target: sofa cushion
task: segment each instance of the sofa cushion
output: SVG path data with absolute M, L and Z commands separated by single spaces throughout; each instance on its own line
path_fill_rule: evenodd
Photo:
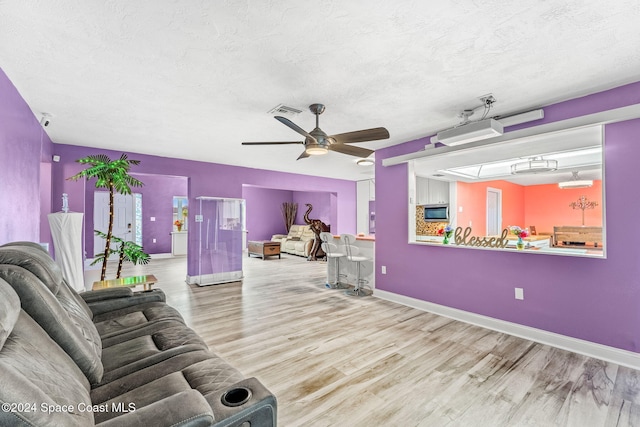
M 4 245 L 0 248 L 0 264 L 8 264 L 21 266 L 32 273 L 42 281 L 51 291 L 56 297 L 61 290 L 66 294 L 68 299 L 71 300 L 91 318 L 93 315 L 88 306 L 72 287 L 67 284 L 63 276 L 62 271 L 48 253 L 31 245 L 27 245 L 23 242 L 15 242 L 15 243 Z
M 18 306 L 22 306 L 25 311 L 43 327 L 46 331 L 70 356 L 91 382 L 100 382 L 104 371 L 101 360 L 102 352 L 101 338 L 91 320 L 82 309 L 75 304 L 69 304 L 67 310 L 52 293 L 34 274 L 17 265 L 0 265 L 0 278 L 4 279 L 15 291 L 19 297 Z M 70 298 L 62 292 L 60 298 Z M 56 287 L 56 289 L 63 289 L 63 287 Z
M 0 314 L 1 329 L 3 333 L 8 325 L 13 322 L 0 350 L 0 375 L 3 385 L 0 389 L 0 401 L 4 403 L 20 403 L 23 407 L 16 407 L 16 411 L 0 411 L 0 425 L 7 426 L 23 425 L 62 426 L 93 426 L 93 414 L 89 412 L 43 411 L 42 404 L 68 408 L 91 404 L 88 381 L 71 359 L 28 314 L 21 310 L 17 294 L 4 280 L 0 281 Z
M 1 350 L 7 338 L 10 334 L 18 318 L 20 311 L 20 301 L 18 296 L 4 280 L 0 277 L 0 282 L 3 286 L 0 286 L 0 348 Z

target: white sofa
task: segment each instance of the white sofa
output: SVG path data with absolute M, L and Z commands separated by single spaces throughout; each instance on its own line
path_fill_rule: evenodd
M 287 235 L 281 234 L 276 234 L 272 236 L 271 241 L 276 241 L 280 242 L 280 248 L 281 252 L 301 256 L 308 257 L 312 247 L 315 236 L 309 225 L 292 225 Z

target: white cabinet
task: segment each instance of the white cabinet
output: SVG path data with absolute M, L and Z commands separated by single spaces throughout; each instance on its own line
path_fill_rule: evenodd
M 172 238 L 172 256 L 184 255 L 188 254 L 187 253 L 187 243 L 188 233 L 185 231 L 176 232 L 171 232 Z
M 418 176 L 416 179 L 416 200 L 418 205 L 431 204 L 444 204 L 449 203 L 449 182 L 430 179 Z
M 433 180 L 429 179 L 428 204 L 444 204 L 449 203 L 449 183 L 445 181 Z

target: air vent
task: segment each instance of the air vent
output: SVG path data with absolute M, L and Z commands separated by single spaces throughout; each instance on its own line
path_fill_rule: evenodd
M 295 116 L 302 112 L 302 110 L 287 106 L 283 104 L 280 104 L 275 107 L 267 112 L 268 114 L 273 115 L 284 115 Z
M 434 177 L 444 177 L 445 175 L 438 173 L 431 175 Z

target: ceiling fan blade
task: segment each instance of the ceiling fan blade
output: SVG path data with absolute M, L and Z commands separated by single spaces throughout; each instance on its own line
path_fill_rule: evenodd
M 309 157 L 310 155 L 305 151 L 295 160 L 298 160 Z
M 287 144 L 304 144 L 304 142 L 300 141 L 276 141 L 274 142 L 243 142 L 240 144 L 245 145 L 268 145 Z
M 387 129 L 383 127 L 378 127 L 380 128 L 375 128 L 344 133 L 336 135 L 330 136 L 333 138 L 339 143 L 353 143 L 386 139 L 390 138 L 390 135 Z
M 300 134 L 315 141 L 315 138 L 306 131 L 288 119 L 284 117 L 280 116 L 275 116 L 275 120 L 276 119 L 290 128 Z
M 329 150 L 337 152 L 344 154 L 365 158 L 374 153 L 374 151 L 372 150 L 356 146 L 345 145 L 341 144 L 334 143 L 329 146 Z

